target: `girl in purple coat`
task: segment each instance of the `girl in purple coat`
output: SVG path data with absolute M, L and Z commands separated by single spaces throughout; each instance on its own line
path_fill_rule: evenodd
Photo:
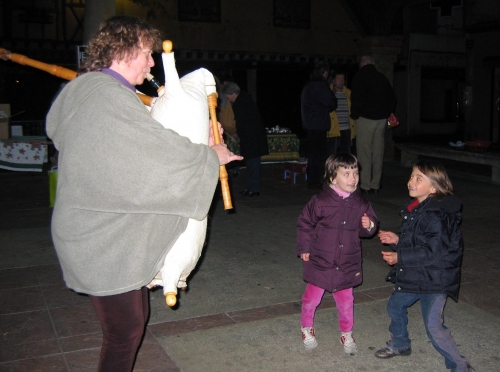
M 331 292 L 336 303 L 341 334 L 340 340 L 347 354 L 357 353 L 357 346 L 352 335 L 354 319 L 354 305 L 353 288 L 362 283 L 362 258 L 360 238 L 373 236 L 377 230 L 378 220 L 370 204 L 362 195 L 357 187 L 359 179 L 357 158 L 348 153 L 339 153 L 328 157 L 325 166 L 325 182 L 321 191 L 311 199 L 300 214 L 297 225 L 297 253 L 304 262 L 303 279 L 308 283 L 302 298 L 301 326 L 303 343 L 307 351 L 317 347 L 314 328 L 314 317 L 316 309 L 322 299 L 325 290 Z

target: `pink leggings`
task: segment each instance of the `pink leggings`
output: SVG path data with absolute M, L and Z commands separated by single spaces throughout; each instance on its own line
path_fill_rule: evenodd
M 118 371 L 123 372 L 132 371 L 137 352 L 145 332 L 146 325 L 149 315 L 149 291 L 145 286 L 139 290 L 135 290 L 121 294 L 100 297 L 96 296 L 89 296 L 98 317 L 101 323 L 103 334 L 103 342 L 101 350 L 98 372 L 113 372 Z
M 338 312 L 339 327 L 341 332 L 349 332 L 353 330 L 354 316 L 354 303 L 353 288 L 347 288 L 347 289 L 332 293 Z M 303 327 L 312 327 L 314 324 L 314 317 L 316 309 L 321 302 L 325 289 L 323 289 L 308 283 L 305 290 L 302 300 L 301 325 Z

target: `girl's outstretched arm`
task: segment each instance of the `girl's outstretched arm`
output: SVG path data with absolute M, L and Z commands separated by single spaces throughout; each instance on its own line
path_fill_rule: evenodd
M 380 230 L 378 234 L 380 241 L 384 244 L 397 245 L 399 241 L 399 236 L 396 234 L 390 231 L 386 231 Z

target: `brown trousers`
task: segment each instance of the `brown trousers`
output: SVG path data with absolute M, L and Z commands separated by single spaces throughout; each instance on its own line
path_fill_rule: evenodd
M 103 333 L 103 342 L 101 350 L 98 372 L 125 372 L 132 371 L 135 361 L 138 349 L 142 341 L 149 314 L 149 291 L 145 286 L 139 290 L 132 291 L 121 294 L 108 296 L 89 296 L 94 307 L 101 324 Z

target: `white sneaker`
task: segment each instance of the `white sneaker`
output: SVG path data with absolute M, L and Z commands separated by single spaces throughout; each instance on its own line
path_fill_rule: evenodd
M 352 335 L 352 332 L 342 332 L 341 335 L 340 342 L 343 344 L 345 353 L 348 354 L 354 354 L 358 351 L 356 343 Z
M 318 344 L 315 337 L 315 332 L 313 327 L 303 327 L 302 329 L 301 327 L 302 335 L 302 339 L 306 350 L 311 350 L 317 347 Z

